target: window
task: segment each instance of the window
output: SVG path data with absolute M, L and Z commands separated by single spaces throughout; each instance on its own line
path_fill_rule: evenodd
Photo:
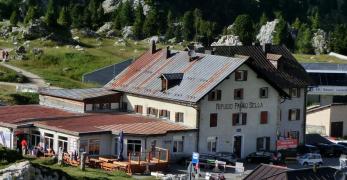
M 166 91 L 168 88 L 168 80 L 167 80 L 164 78 L 161 79 L 162 83 L 162 91 Z
M 290 90 L 289 88 L 289 93 L 291 97 L 300 97 L 300 88 L 291 88 Z
M 208 100 L 211 101 L 217 101 L 221 100 L 221 92 L 222 94 L 221 90 L 215 90 L 211 91 L 208 95 Z
M 247 113 L 234 113 L 233 116 L 232 122 L 233 126 L 242 125 L 246 125 L 247 123 Z
M 238 100 L 243 99 L 243 89 L 241 88 L 239 89 L 234 89 L 234 99 Z
M 100 153 L 100 140 L 96 139 L 90 139 L 89 142 L 89 154 L 92 155 L 99 155 Z
M 142 146 L 141 145 L 141 140 L 130 140 L 130 138 L 127 142 L 127 152 L 130 153 L 140 153 L 141 151 Z
M 268 87 L 262 87 L 264 88 L 260 88 L 260 98 L 268 98 Z
M 38 131 L 32 131 L 31 136 L 31 146 L 39 146 L 40 142 L 40 132 Z
M 141 105 L 135 105 L 134 109 L 136 113 L 141 114 L 143 113 L 143 106 Z
M 270 149 L 270 137 L 259 137 L 258 139 L 257 137 L 257 142 L 256 147 L 257 151 L 269 151 Z
M 150 107 L 148 107 L 147 110 L 147 115 L 149 115 L 157 117 L 158 113 L 158 110 L 154 108 Z
M 288 119 L 289 121 L 300 120 L 300 109 L 289 109 L 288 115 Z
M 235 72 L 235 81 L 246 81 L 247 79 L 247 71 L 245 70 L 239 70 Z
M 80 140 L 80 143 L 79 152 L 87 152 L 88 151 L 87 147 L 88 149 L 88 141 L 86 140 Z
M 167 110 L 163 110 L 163 109 L 159 111 L 159 117 L 165 119 L 170 119 L 170 111 Z
M 53 134 L 45 133 L 44 136 L 45 149 L 53 149 L 54 145 L 54 141 L 53 136 L 54 138 Z
M 175 115 L 175 122 L 184 122 L 184 113 L 178 112 L 176 112 Z
M 217 127 L 217 115 L 218 117 L 217 113 L 211 113 L 210 116 L 210 127 Z
M 268 122 L 268 112 L 266 111 L 262 111 L 261 113 L 260 120 L 260 124 L 267 124 Z
M 95 111 L 100 110 L 110 110 L 111 108 L 111 104 L 109 103 L 102 103 L 98 104 L 93 104 L 93 108 L 91 108 Z
M 184 136 L 177 136 L 179 137 L 174 137 L 173 146 L 173 152 L 176 153 L 183 152 L 184 150 Z
M 212 153 L 217 152 L 217 143 L 218 137 L 208 137 L 207 140 L 207 144 L 208 152 Z
M 66 137 L 58 136 L 58 148 L 60 148 L 61 147 L 63 151 L 64 152 L 68 152 L 68 138 Z

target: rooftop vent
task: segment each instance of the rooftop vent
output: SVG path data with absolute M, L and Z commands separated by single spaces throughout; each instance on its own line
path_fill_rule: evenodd
M 162 91 L 165 91 L 175 86 L 180 84 L 183 78 L 184 73 L 165 73 L 160 76 L 162 85 Z
M 168 45 L 164 50 L 163 53 L 163 57 L 164 55 L 165 59 L 167 59 L 171 57 L 171 53 L 170 48 Z
M 262 45 L 263 52 L 266 54 L 269 53 L 270 49 L 272 45 L 271 43 L 266 43 Z

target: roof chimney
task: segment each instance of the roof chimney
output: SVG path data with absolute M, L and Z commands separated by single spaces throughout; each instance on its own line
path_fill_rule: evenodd
M 150 50 L 153 55 L 156 51 L 156 44 L 154 40 L 151 40 L 151 45 Z
M 192 50 L 188 50 L 189 62 L 194 61 L 195 60 L 197 56 L 195 50 L 194 49 Z
M 163 55 L 165 58 L 166 59 L 170 58 L 171 54 L 170 47 L 168 46 L 164 49 L 163 54 Z
M 272 45 L 271 43 L 266 43 L 262 45 L 263 52 L 266 54 L 267 53 L 268 53 Z

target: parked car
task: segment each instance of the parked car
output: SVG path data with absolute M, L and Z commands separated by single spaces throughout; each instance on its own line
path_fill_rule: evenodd
M 207 154 L 201 153 L 199 156 L 199 162 L 202 163 L 208 163 L 216 160 L 217 158 L 216 156 L 211 154 Z
M 347 142 L 338 142 L 337 144 L 344 146 L 347 148 Z
M 319 153 L 320 151 L 318 147 L 316 146 L 311 145 L 307 144 L 303 145 L 299 145 L 297 148 L 297 155 L 302 155 L 308 153 Z
M 237 157 L 234 153 L 228 152 L 217 152 L 216 155 L 217 160 L 227 162 L 225 163 L 230 164 L 235 165 L 235 164 L 237 161 Z
M 299 164 L 304 166 L 313 165 L 319 165 L 319 166 L 323 164 L 323 161 L 321 155 L 317 153 L 309 153 L 305 154 L 301 156 L 299 156 L 297 160 Z
M 319 144 L 317 145 L 320 151 L 320 155 L 321 153 L 323 156 L 332 157 L 330 156 L 338 157 L 342 154 L 347 154 L 347 148 L 344 146 L 340 144 Z
M 273 162 L 273 152 L 261 151 L 257 152 L 255 152 L 250 154 L 246 157 L 246 161 L 250 163 L 264 163 L 269 164 L 267 163 Z

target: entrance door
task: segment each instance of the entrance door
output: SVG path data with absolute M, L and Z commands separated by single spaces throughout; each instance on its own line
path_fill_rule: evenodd
M 234 154 L 239 158 L 241 158 L 242 146 L 242 136 L 234 136 L 234 144 L 233 142 L 234 146 Z
M 343 137 L 343 122 L 331 122 L 330 136 L 335 137 Z

